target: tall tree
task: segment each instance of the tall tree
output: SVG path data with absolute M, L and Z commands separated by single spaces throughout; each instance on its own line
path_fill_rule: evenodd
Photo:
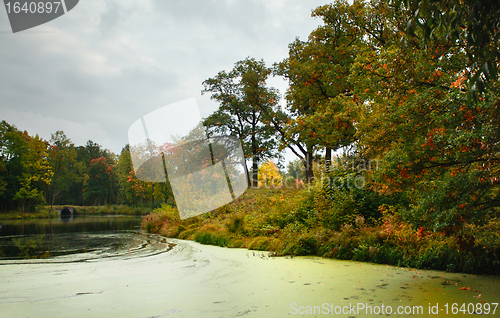
M 137 199 L 135 194 L 132 188 L 132 185 L 128 178 L 134 178 L 133 167 L 131 158 L 130 153 L 130 148 L 128 144 L 122 148 L 118 161 L 118 177 L 120 188 L 120 195 L 123 203 L 131 205 L 136 206 Z
M 352 84 L 348 77 L 360 41 L 359 37 L 360 29 L 350 22 L 348 13 L 349 7 L 348 2 L 339 1 L 334 5 L 327 5 L 320 7 L 313 11 L 313 16 L 322 18 L 324 25 L 319 27 L 310 34 L 308 41 L 301 41 L 297 39 L 289 45 L 289 57 L 280 63 L 275 64 L 275 74 L 285 77 L 290 84 L 286 94 L 287 110 L 291 117 L 278 129 L 285 132 L 282 141 L 288 145 L 294 144 L 298 151 L 293 151 L 304 164 L 308 183 L 313 178 L 313 169 L 312 160 L 314 151 L 318 148 L 325 148 L 327 164 L 330 160 L 331 150 L 350 145 L 355 141 L 354 106 L 356 101 L 352 94 Z M 274 127 L 279 127 L 279 123 L 274 123 Z
M 49 184 L 50 184 L 53 173 L 47 160 L 47 153 L 48 143 L 37 135 L 31 138 L 25 130 L 22 134 L 26 142 L 25 147 L 26 147 L 21 155 L 22 169 L 22 173 L 18 175 L 20 187 L 12 199 L 22 201 L 22 212 L 25 213 L 26 209 L 26 205 L 29 201 L 42 202 L 44 201 L 44 196 L 43 189 Z
M 130 146 L 127 144 L 121 151 L 119 157 L 117 166 L 121 200 L 125 203 L 130 205 L 137 206 L 139 200 L 150 200 L 151 207 L 155 206 L 155 202 L 161 202 L 168 203 L 173 201 L 173 196 L 169 181 L 168 180 L 168 175 L 166 182 L 152 182 L 150 183 L 139 180 L 135 175 L 130 152 Z
M 93 159 L 90 162 L 90 166 L 88 172 L 88 177 L 86 181 L 85 188 L 84 197 L 90 204 L 94 205 L 109 203 L 109 199 L 112 185 L 114 172 L 112 167 L 107 161 L 104 156 L 99 158 Z
M 281 186 L 284 177 L 280 174 L 279 170 L 271 159 L 267 161 L 260 166 L 258 175 L 259 179 L 259 186 L 270 187 L 276 187 Z
M 272 71 L 266 67 L 263 60 L 257 61 L 251 57 L 236 63 L 231 72 L 221 71 L 213 78 L 209 78 L 203 82 L 204 89 L 201 93 L 212 93 L 211 98 L 220 104 L 218 110 L 204 120 L 204 125 L 209 128 L 209 135 L 215 133 L 227 133 L 240 139 L 242 143 L 245 155 L 252 158 L 252 169 L 251 186 L 258 187 L 258 166 L 260 161 L 276 155 L 277 143 L 274 137 L 274 131 L 263 122 L 264 112 L 272 112 L 278 103 L 279 97 L 276 89 L 266 87 L 266 82 Z
M 64 198 L 64 202 L 71 202 L 78 205 L 85 205 L 84 193 L 85 189 L 85 180 L 88 180 L 88 176 L 87 173 L 90 168 L 90 164 L 91 160 L 99 158 L 104 157 L 109 161 L 109 153 L 98 144 L 90 140 L 83 146 L 79 146 L 75 147 L 77 155 L 76 160 L 79 164 L 84 166 L 83 178 L 79 178 L 79 180 L 71 184 L 69 189 L 65 191 Z
M 5 121 L 0 122 L 0 147 L 1 151 L 0 156 L 0 185 L 1 189 L 0 194 L 0 201 L 2 206 L 5 210 L 10 209 L 14 209 L 16 206 L 13 198 L 20 188 L 20 176 L 22 175 L 24 167 L 23 162 L 23 156 L 27 149 L 27 142 L 21 132 L 17 130 L 17 128 L 9 124 Z
M 48 151 L 48 161 L 53 172 L 53 175 L 48 193 L 50 204 L 49 214 L 50 214 L 57 196 L 69 190 L 72 185 L 79 182 L 82 182 L 84 178 L 85 166 L 83 162 L 79 162 L 76 160 L 77 154 L 75 147 L 69 138 L 67 138 L 63 131 L 57 131 L 56 133 L 51 135 L 50 144 Z

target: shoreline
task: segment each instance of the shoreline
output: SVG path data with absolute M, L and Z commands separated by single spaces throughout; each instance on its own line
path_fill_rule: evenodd
M 0 220 L 19 220 L 42 219 L 49 219 L 60 218 L 60 213 L 56 210 L 60 210 L 65 207 L 70 207 L 75 209 L 75 216 L 82 215 L 80 216 L 91 215 L 89 216 L 98 215 L 122 215 L 141 216 L 143 217 L 152 211 L 152 208 L 143 208 L 145 207 L 136 208 L 124 205 L 87 206 L 67 205 L 54 205 L 51 214 L 48 213 L 50 206 L 42 206 L 38 207 L 36 212 L 27 212 L 23 214 L 19 211 L 0 212 Z
M 200 243 L 224 247 L 243 248 L 254 250 L 271 251 L 275 255 L 307 256 L 312 255 L 336 259 L 368 262 L 413 268 L 438 270 L 446 272 L 500 275 L 500 269 L 497 265 L 500 260 L 500 243 L 498 234 L 500 229 L 500 218 L 481 226 L 469 224 L 463 232 L 452 235 L 415 228 L 411 223 L 403 219 L 394 207 L 383 205 L 379 207 L 381 216 L 377 219 L 364 217 L 358 214 L 348 216 L 352 219 L 336 225 L 328 222 L 330 215 L 328 210 L 322 214 L 316 210 L 317 203 L 311 193 L 303 192 L 296 193 L 286 189 L 250 189 L 234 201 L 214 211 L 187 219 L 181 220 L 176 209 L 169 206 L 163 206 L 154 210 L 143 219 L 141 228 L 147 232 L 159 234 L 168 238 L 189 239 Z

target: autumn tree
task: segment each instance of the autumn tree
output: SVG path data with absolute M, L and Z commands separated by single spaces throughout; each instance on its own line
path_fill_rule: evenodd
M 0 124 L 0 192 L 1 204 L 4 209 L 15 209 L 20 203 L 23 215 L 26 211 L 28 204 L 33 203 L 38 204 L 44 202 L 44 192 L 51 181 L 53 173 L 47 160 L 48 143 L 37 135 L 31 137 L 26 131 L 22 132 L 15 127 L 2 120 Z
M 130 205 L 136 206 L 137 202 L 137 198 L 132 188 L 131 184 L 129 180 L 134 177 L 132 161 L 130 155 L 130 148 L 128 144 L 121 150 L 118 160 L 118 180 L 120 188 L 120 195 L 123 202 Z
M 469 91 L 476 81 L 470 81 L 471 61 L 466 48 L 453 42 L 446 29 L 435 28 L 430 40 L 425 36 L 425 27 L 413 29 L 415 36 L 407 33 L 408 21 L 412 21 L 413 9 L 396 9 L 383 1 L 355 2 L 351 11 L 352 21 L 358 25 L 363 34 L 364 49 L 356 58 L 351 70 L 350 79 L 354 84 L 355 97 L 363 102 L 357 104 L 360 116 L 357 125 L 360 150 L 364 156 L 381 160 L 383 169 L 376 172 L 374 181 L 378 189 L 387 193 L 398 193 L 408 199 L 410 203 L 404 210 L 404 214 L 413 225 L 459 237 L 461 244 L 466 240 L 462 231 L 467 224 L 480 224 L 495 215 L 499 202 L 499 125 L 499 84 L 494 78 L 490 78 L 490 84 L 481 92 L 477 90 L 476 99 L 469 98 Z M 466 27 L 459 27 L 456 32 L 468 32 Z M 468 36 L 459 34 L 458 39 Z
M 259 182 L 259 186 L 269 187 L 269 186 L 273 187 L 277 187 L 281 185 L 283 181 L 283 178 L 273 161 L 269 160 L 262 164 L 259 169 L 258 176 Z
M 50 184 L 53 173 L 47 160 L 47 151 L 48 143 L 37 135 L 31 138 L 26 131 L 21 134 L 26 141 L 21 156 L 22 173 L 18 176 L 20 187 L 13 197 L 14 200 L 18 200 L 22 202 L 22 209 L 23 215 L 26 211 L 26 205 L 29 201 L 42 202 L 44 201 L 44 196 L 43 189 L 49 184 Z
M 347 11 L 349 7 L 347 3 L 339 1 L 334 5 L 328 5 L 320 7 L 313 11 L 313 16 L 321 18 L 325 24 L 312 31 L 307 41 L 296 40 L 289 45 L 289 56 L 280 63 L 275 64 L 275 74 L 285 77 L 289 83 L 289 88 L 286 93 L 288 119 L 280 124 L 274 122 L 274 126 L 283 132 L 281 142 L 291 148 L 295 148 L 294 153 L 298 156 L 305 166 L 306 180 L 310 181 L 313 177 L 313 167 L 312 160 L 314 152 L 321 148 L 325 149 L 325 158 L 328 165 L 331 159 L 331 151 L 351 145 L 355 141 L 354 110 L 356 101 L 352 93 L 352 84 L 348 78 L 349 73 L 360 41 L 359 37 L 360 31 L 356 25 L 351 23 Z
M 107 161 L 104 156 L 99 158 L 93 159 L 90 162 L 87 179 L 85 183 L 85 188 L 84 197 L 90 204 L 94 205 L 98 205 L 98 203 L 105 203 L 109 197 L 109 193 L 111 190 L 111 185 L 113 177 L 114 172 L 112 167 Z
M 121 151 L 118 160 L 117 169 L 118 167 L 118 176 L 121 200 L 125 203 L 130 205 L 137 206 L 140 200 L 150 202 L 150 206 L 153 207 L 157 203 L 172 203 L 173 197 L 172 191 L 167 177 L 166 182 L 153 182 L 149 183 L 138 179 L 135 174 L 130 153 L 130 146 L 127 144 Z
M 83 174 L 79 179 L 71 184 L 68 189 L 61 194 L 60 202 L 66 202 L 78 205 L 85 205 L 84 193 L 85 189 L 85 180 L 88 180 L 88 175 L 87 175 L 90 165 L 91 160 L 99 158 L 104 157 L 109 161 L 111 160 L 110 155 L 111 153 L 107 151 L 100 145 L 90 140 L 88 140 L 86 144 L 82 146 L 75 147 L 76 153 L 76 161 L 79 165 L 84 167 Z
M 407 40 L 420 39 L 426 44 L 441 38 L 446 39 L 446 45 L 453 47 L 460 47 L 467 56 L 464 67 L 468 89 L 474 99 L 477 97 L 476 93 L 485 93 L 485 88 L 490 82 L 498 80 L 500 56 L 500 28 L 498 24 L 500 20 L 500 1 L 459 1 L 455 0 L 433 1 L 408 0 L 410 1 L 392 0 L 391 4 L 397 11 L 406 12 L 406 25 Z
M 259 162 L 277 155 L 277 144 L 274 137 L 274 131 L 263 122 L 265 112 L 271 113 L 277 105 L 279 97 L 275 89 L 266 87 L 266 82 L 272 71 L 266 67 L 263 60 L 259 61 L 250 58 L 235 63 L 234 67 L 230 72 L 222 71 L 212 78 L 207 79 L 203 83 L 204 88 L 202 93 L 211 93 L 211 98 L 219 103 L 219 109 L 204 120 L 203 124 L 209 128 L 209 135 L 218 134 L 227 134 L 237 137 L 242 143 L 245 156 L 252 159 L 252 170 L 251 185 L 257 188 L 258 180 L 258 168 Z

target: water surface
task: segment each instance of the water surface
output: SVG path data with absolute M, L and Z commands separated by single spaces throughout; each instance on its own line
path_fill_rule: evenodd
M 167 317 L 318 317 L 326 316 L 349 317 L 471 317 L 467 313 L 445 314 L 445 306 L 484 303 L 492 304 L 500 300 L 500 281 L 496 277 L 491 277 L 418 270 L 382 265 L 310 257 L 288 258 L 269 258 L 267 253 L 202 245 L 194 242 L 168 239 L 176 245 L 167 252 L 145 257 L 127 258 L 103 258 L 90 261 L 63 263 L 6 265 L 0 267 L 0 316 L 9 317 L 126 317 L 152 318 Z M 393 314 L 370 314 L 363 310 L 339 314 L 324 312 L 325 308 L 340 309 L 361 306 L 392 308 Z M 395 312 L 400 306 L 412 311 L 415 306 L 423 308 L 421 313 L 399 314 Z M 500 317 L 498 307 L 495 313 L 487 317 Z M 428 311 L 438 304 L 436 314 Z M 310 314 L 306 313 L 308 308 L 317 312 Z
M 344 317 L 472 317 L 477 316 L 500 317 L 500 308 L 493 309 L 500 300 L 500 280 L 496 277 L 450 273 L 313 257 L 269 257 L 268 253 L 203 245 L 190 241 L 168 239 L 138 231 L 140 219 L 120 216 L 77 218 L 65 220 L 2 221 L 0 243 L 3 255 L 0 261 L 0 317 L 142 317 L 146 318 L 173 317 L 313 317 L 331 316 Z M 476 310 L 477 306 L 489 306 L 490 310 L 488 314 Z M 452 312 L 453 306 L 459 309 L 464 306 L 465 311 Z
M 139 228 L 142 217 L 138 216 L 73 216 L 69 218 L 25 220 L 0 220 L 0 264 L 25 263 L 71 262 L 113 257 L 133 257 L 150 255 L 166 251 L 169 247 L 165 240 L 153 235 L 142 233 Z

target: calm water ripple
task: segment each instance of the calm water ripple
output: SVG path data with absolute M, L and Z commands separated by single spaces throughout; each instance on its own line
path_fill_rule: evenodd
M 166 239 L 155 235 L 144 233 L 139 230 L 141 217 L 128 217 L 112 216 L 110 217 L 80 217 L 69 220 L 60 219 L 56 220 L 1 221 L 0 240 L 0 265 L 11 264 L 65 263 L 70 262 L 95 261 L 106 258 L 131 258 L 144 257 L 166 252 L 172 248 L 173 244 L 167 243 Z

